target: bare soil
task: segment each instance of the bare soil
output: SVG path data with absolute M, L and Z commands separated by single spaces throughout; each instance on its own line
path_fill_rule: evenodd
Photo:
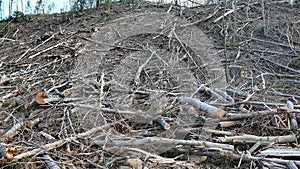
M 283 168 L 300 167 L 299 127 L 300 71 L 300 24 L 299 17 L 300 10 L 283 2 L 269 2 L 262 11 L 260 0 L 238 3 L 236 15 L 229 12 L 232 8 L 231 4 L 219 4 L 188 8 L 169 5 L 160 5 L 143 2 L 132 4 L 115 4 L 109 9 L 91 9 L 80 12 L 46 15 L 26 15 L 20 23 L 15 20 L 0 21 L 0 38 L 1 62 L 0 67 L 1 109 L 0 113 L 1 155 L 12 154 L 12 158 L 5 156 L 0 161 L 1 168 L 50 168 L 53 164 L 67 168 L 237 168 Z M 187 103 L 178 102 L 191 97 L 226 112 L 225 116 L 211 117 L 205 111 Z M 36 93 L 45 91 L 44 99 L 55 98 L 44 105 L 37 102 Z M 231 136 L 241 136 L 229 141 L 224 141 Z M 53 160 L 44 159 L 48 154 Z M 287 105 L 295 108 L 286 109 Z

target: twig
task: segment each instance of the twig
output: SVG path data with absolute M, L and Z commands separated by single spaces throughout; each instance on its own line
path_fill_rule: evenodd
M 256 38 L 252 37 L 248 37 L 240 35 L 238 35 L 239 37 L 253 40 L 257 41 L 271 44 L 284 47 L 290 48 L 291 47 L 287 44 L 282 43 L 278 42 L 270 41 Z M 294 49 L 300 50 L 300 48 L 294 46 Z
M 148 95 L 152 94 L 151 93 L 151 92 L 144 91 L 140 91 L 136 90 L 137 91 L 133 90 L 121 89 L 113 89 L 113 88 L 109 90 L 112 92 L 116 92 L 120 93 L 133 94 Z
M 54 90 L 62 87 L 70 83 L 68 82 L 66 82 L 57 86 L 54 86 L 46 91 L 46 93 L 49 93 Z
M 160 60 L 167 66 L 165 67 L 169 67 L 169 64 L 160 56 L 150 47 L 146 46 L 142 46 L 143 48 L 150 51 L 151 53 L 152 51 L 152 54 L 158 58 Z
M 236 42 L 237 27 L 237 0 L 233 0 L 233 6 L 234 12 L 233 29 L 234 32 L 233 37 L 233 44 L 237 43 Z
M 225 121 L 223 122 L 219 122 L 220 128 L 226 128 L 234 126 L 238 124 L 238 122 L 236 121 Z
M 107 169 L 107 168 L 97 164 L 88 159 L 85 159 L 85 160 L 95 167 L 97 169 Z
M 218 95 L 222 96 L 222 98 L 226 99 L 224 100 L 228 102 L 228 104 L 234 104 L 234 99 L 230 96 L 224 91 L 220 90 L 216 88 L 213 88 L 213 91 L 217 93 Z
M 42 131 L 40 131 L 39 134 L 43 136 L 49 140 L 55 140 L 55 138 L 49 134 Z
M 99 108 L 102 108 L 103 107 L 102 102 L 104 94 L 104 86 L 106 85 L 104 79 L 104 74 L 102 71 L 101 77 L 100 81 L 101 79 L 101 81 L 99 98 Z
M 227 89 L 226 90 L 226 91 L 234 95 L 243 96 L 244 97 L 248 97 L 249 95 L 249 94 L 235 89 L 229 88 Z
M 66 117 L 69 123 L 70 128 L 71 127 L 73 134 L 76 134 L 75 129 L 74 129 L 72 121 L 70 117 L 70 109 L 67 108 L 67 106 L 64 110 L 64 114 L 66 114 Z
M 222 28 L 221 33 L 223 36 L 224 37 L 223 42 L 223 48 L 224 48 L 223 52 L 225 59 L 225 77 L 226 83 L 229 83 L 228 72 L 228 64 L 227 47 L 227 41 L 228 33 L 227 31 L 228 27 L 225 22 L 225 16 L 227 8 L 227 5 L 228 1 L 225 1 L 223 12 L 222 19 Z
M 240 168 L 244 154 L 245 154 L 245 151 L 243 151 L 241 155 L 241 157 L 238 164 L 238 168 Z
M 102 71 L 101 77 L 100 81 L 101 80 L 100 90 L 99 99 L 99 104 L 98 106 L 100 110 L 103 106 L 104 107 L 102 104 L 103 99 L 104 95 L 104 89 L 105 83 L 104 78 L 104 74 Z M 107 124 L 107 122 L 101 111 L 96 115 L 95 119 L 98 120 L 99 117 L 98 116 L 100 113 L 102 120 L 103 118 L 104 123 Z
M 176 28 L 174 28 L 173 27 L 172 32 L 177 40 L 180 44 L 191 60 L 196 67 L 198 68 L 199 66 L 195 61 L 189 52 L 186 48 L 185 46 L 179 38 L 176 33 L 174 29 Z
M 274 89 L 271 90 L 274 91 L 270 93 L 276 93 L 274 94 L 286 97 L 293 97 L 297 99 L 300 99 L 300 95 L 288 94 L 282 93 L 278 91 L 277 91 Z M 268 92 L 267 90 L 266 92 Z
M 31 48 L 27 49 L 15 62 L 19 62 L 22 58 L 23 59 L 26 54 L 30 51 L 31 51 Z
M 266 0 L 261 0 L 261 5 L 262 11 L 261 12 L 263 20 L 263 32 L 265 36 L 267 33 L 266 25 L 266 21 L 265 17 L 266 19 L 265 14 L 265 6 Z
M 208 20 L 217 14 L 221 8 L 217 8 L 217 10 L 214 10 L 214 12 L 205 18 L 194 22 L 179 26 L 181 27 L 185 28 L 184 27 L 192 26 L 201 22 L 207 21 Z
M 300 70 L 296 70 L 287 66 L 285 66 L 279 63 L 273 61 L 269 59 L 265 56 L 260 56 L 260 55 L 255 53 L 255 55 L 259 56 L 260 58 L 261 59 L 262 59 L 274 64 L 283 68 L 291 71 L 296 73 L 300 74 Z
M 139 67 L 136 74 L 135 78 L 135 82 L 138 86 L 140 83 L 140 77 L 141 73 L 145 67 L 149 62 L 152 58 L 152 57 L 154 54 L 153 52 L 148 59 L 147 58 L 146 62 L 139 66 Z
M 8 38 L 0 38 L 1 42 L 0 40 L 0 43 L 6 40 L 6 41 L 10 41 L 15 42 L 19 40 L 16 40 Z
M 192 94 L 192 98 L 197 92 L 198 94 L 198 91 L 202 91 L 207 92 L 216 97 L 218 98 L 215 100 L 220 100 L 224 102 L 225 102 L 226 105 L 230 105 L 234 104 L 234 99 L 230 96 L 224 91 L 220 90 L 216 88 L 209 88 L 203 85 L 201 85 L 201 86 L 197 88 L 197 90 Z M 220 104 L 216 103 L 214 104 L 222 105 L 224 104 Z
M 4 101 L 4 100 L 9 98 L 18 96 L 20 93 L 20 91 L 16 89 L 17 90 L 14 90 L 7 94 L 3 96 L 2 97 L 1 99 L 0 97 L 0 101 Z
M 287 105 L 283 103 L 279 103 L 267 102 L 253 101 L 248 101 L 244 102 L 240 102 L 240 103 L 253 104 L 261 105 L 276 106 L 283 106 Z M 294 108 L 300 108 L 300 105 L 294 105 Z M 299 111 L 295 110 L 293 111 L 297 112 Z
M 215 23 L 216 23 L 228 15 L 234 12 L 235 10 L 234 9 L 230 9 L 230 10 L 226 12 L 221 16 L 217 18 L 212 22 Z M 235 9 L 237 10 L 243 7 L 244 6 L 241 6 L 239 7 Z
M 84 98 L 63 98 L 59 96 L 53 95 L 51 95 L 47 93 L 44 91 L 40 91 L 36 93 L 34 101 L 39 104 L 41 105 L 43 104 L 47 104 L 60 101 L 63 102 L 71 102 L 84 100 Z
M 228 131 L 224 131 L 211 129 L 207 128 L 202 128 L 202 131 L 208 133 L 210 133 L 218 135 L 222 135 L 231 136 L 236 134 L 236 133 Z M 192 129 L 191 129 L 192 131 L 194 130 Z
M 27 70 L 21 73 L 22 74 L 27 74 L 33 72 L 39 72 L 40 69 L 41 71 L 41 69 L 46 67 L 52 64 L 63 61 L 65 59 L 57 59 L 53 60 L 53 61 L 46 64 L 44 64 L 39 67 L 35 69 L 33 69 Z M 31 78 L 27 79 L 29 81 L 34 79 L 29 79 Z M 41 78 L 42 77 L 38 77 L 37 79 Z

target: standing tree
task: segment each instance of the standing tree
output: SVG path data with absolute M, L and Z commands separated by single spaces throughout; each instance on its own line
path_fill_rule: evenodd
M 19 0 L 21 1 L 21 10 L 23 13 L 24 9 L 23 6 L 24 8 L 23 1 L 24 0 Z
M 49 4 L 48 3 L 47 9 L 48 7 L 48 13 L 52 13 L 51 12 L 55 7 L 55 3 L 53 2 Z
M 12 16 L 12 6 L 13 0 L 10 0 L 9 3 L 9 17 Z
M 27 0 L 25 9 L 25 13 L 28 14 L 32 12 L 32 7 L 30 1 L 31 0 Z
M 2 5 L 3 1 L 1 0 L 0 1 L 0 19 L 2 20 L 3 11 L 2 9 L 3 3 Z
M 41 11 L 43 7 L 43 0 L 38 0 L 36 4 L 35 11 L 36 14 L 39 14 Z
M 84 8 L 85 0 L 80 0 L 80 12 L 82 12 Z
M 101 1 L 100 0 L 96 0 L 96 9 L 99 9 L 100 7 Z
M 16 11 L 19 11 L 19 0 L 16 0 Z

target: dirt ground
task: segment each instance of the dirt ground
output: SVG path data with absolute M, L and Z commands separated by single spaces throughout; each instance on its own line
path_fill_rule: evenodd
M 109 9 L 102 8 L 61 14 L 24 16 L 20 22 L 15 19 L 0 22 L 0 76 L 0 94 L 1 98 L 0 111 L 1 156 L 0 163 L 1 168 L 185 168 L 300 168 L 299 142 L 300 104 L 300 10 L 282 1 L 267 2 L 262 9 L 261 1 L 238 2 L 235 9 L 233 4 L 218 4 L 187 8 L 170 5 L 160 5 L 143 2 L 131 4 L 116 3 Z

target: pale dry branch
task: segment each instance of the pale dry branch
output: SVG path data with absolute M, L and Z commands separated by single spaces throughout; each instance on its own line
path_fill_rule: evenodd
M 158 123 L 164 128 L 162 129 L 169 130 L 171 126 L 170 127 L 170 123 L 169 125 L 164 119 L 159 119 L 155 121 L 157 121 L 157 123 Z
M 24 125 L 29 128 L 31 129 L 37 124 L 43 120 L 39 118 L 35 118 L 37 119 L 26 121 L 25 121 Z
M 259 151 L 259 154 L 264 156 L 281 157 L 295 157 L 299 159 L 300 159 L 300 149 L 296 148 L 291 148 L 279 147 L 277 148 L 271 148 L 264 150 Z
M 187 49 L 186 47 L 180 39 L 176 33 L 174 29 L 176 28 L 173 28 L 172 31 L 173 34 L 177 40 L 180 44 L 181 46 L 189 57 L 193 63 L 196 67 L 200 67 L 199 66 L 196 62 L 193 57 Z
M 179 101 L 181 102 L 190 104 L 194 106 L 200 110 L 201 110 L 208 114 L 207 115 L 208 117 L 217 118 L 223 117 L 226 113 L 223 109 L 219 108 L 218 108 L 214 106 L 209 105 L 194 98 L 188 97 L 179 97 L 178 100 Z
M 290 143 L 295 142 L 297 141 L 297 137 L 295 135 L 277 136 L 258 136 L 246 134 L 242 134 L 241 136 L 237 136 L 223 137 L 218 137 L 218 141 L 223 143 L 234 142 L 239 142 L 250 143 L 260 141 L 266 143 L 270 143 L 274 142 L 279 143 Z
M 183 145 L 198 146 L 202 146 L 205 148 L 217 148 L 227 150 L 234 150 L 234 146 L 227 144 L 221 144 L 207 141 L 195 140 L 187 140 L 173 139 L 157 137 L 147 137 L 140 139 L 120 140 L 115 140 L 111 139 L 110 141 L 100 140 L 94 140 L 90 146 L 104 146 L 102 145 L 111 146 L 134 146 L 148 144 L 160 144 L 165 143 L 163 144 L 178 145 Z
M 23 122 L 18 122 L 20 123 L 17 123 L 9 130 L 2 136 L 4 140 L 5 140 L 7 141 L 12 140 L 13 137 L 16 136 L 21 129 L 23 125 Z
M 24 158 L 36 155 L 42 153 L 44 151 L 48 151 L 61 146 L 68 142 L 72 141 L 72 139 L 70 138 L 66 138 L 68 139 L 59 140 L 55 142 L 47 144 L 43 146 L 41 147 L 43 148 L 37 148 L 30 151 L 25 152 L 14 157 L 15 160 L 19 160 Z
M 40 131 L 39 134 L 43 136 L 49 140 L 55 140 L 55 138 L 49 134 L 42 131 Z
M 286 165 L 287 165 L 289 169 L 298 169 L 298 168 L 294 162 L 292 161 L 288 161 Z
M 29 48 L 14 62 L 19 62 L 20 61 L 25 57 L 28 52 L 36 50 L 38 48 L 43 45 L 47 42 L 53 38 L 54 38 L 54 35 L 51 36 L 40 44 L 38 45 L 34 48 L 33 49 Z
M 225 92 L 227 91 L 223 91 L 219 89 L 215 88 L 210 88 L 203 85 L 201 85 L 196 91 L 193 95 L 197 93 L 198 91 L 202 91 L 207 92 L 211 94 L 216 97 L 217 97 L 217 99 L 222 101 L 226 103 L 227 104 L 234 104 L 234 99 Z
M 14 157 L 15 160 L 19 160 L 24 158 L 39 154 L 45 151 L 48 151 L 59 147 L 65 144 L 65 143 L 74 141 L 77 142 L 78 141 L 75 141 L 77 138 L 82 138 L 87 137 L 98 131 L 105 130 L 109 127 L 113 125 L 114 125 L 114 123 L 110 123 L 99 127 L 94 128 L 85 132 L 75 135 L 77 136 L 71 137 L 70 137 L 60 140 L 41 146 L 41 148 L 37 148 L 30 151 L 24 152 Z
M 43 154 L 43 160 L 45 160 L 45 162 L 48 168 L 51 169 L 60 169 L 60 168 L 54 161 L 50 156 L 45 154 L 44 156 Z
M 61 42 L 59 43 L 49 47 L 48 48 L 43 50 L 43 51 L 38 52 L 28 57 L 30 59 L 32 59 L 39 55 L 40 55 L 46 52 L 58 47 L 63 45 L 65 42 Z
M 219 17 L 213 21 L 215 23 L 222 19 L 228 15 L 234 12 L 234 9 L 232 9 L 228 11 L 224 13 L 225 14 Z
M 297 129 L 298 127 L 298 125 L 297 118 L 295 113 L 290 113 L 290 125 L 292 126 L 289 126 L 293 129 Z M 288 111 L 292 111 L 294 108 L 294 106 L 292 102 L 291 101 L 287 101 L 287 106 L 286 106 Z
M 24 80 L 24 77 L 20 76 L 15 76 L 11 77 L 7 77 L 1 78 L 0 83 L 0 85 L 6 83 L 10 82 L 10 83 L 14 81 L 19 80 L 21 81 Z
M 247 152 L 251 154 L 259 148 L 259 146 L 263 145 L 262 144 L 261 141 L 257 141 L 250 149 L 249 148 Z

